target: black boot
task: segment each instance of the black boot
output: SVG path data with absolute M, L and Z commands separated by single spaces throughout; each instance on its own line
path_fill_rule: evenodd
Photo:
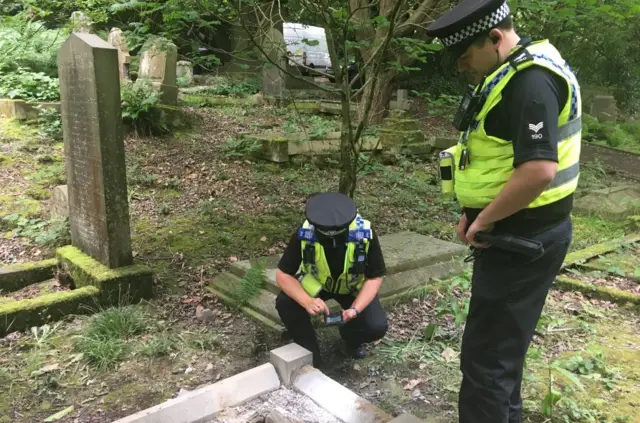
M 351 346 L 347 345 L 347 352 L 352 358 L 357 359 L 361 359 L 365 358 L 367 353 L 365 348 L 364 345 L 355 346 Z

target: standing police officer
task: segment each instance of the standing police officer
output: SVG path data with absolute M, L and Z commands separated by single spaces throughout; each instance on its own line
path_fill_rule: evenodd
M 313 196 L 306 204 L 306 221 L 293 235 L 280 260 L 276 274 L 276 282 L 282 290 L 276 299 L 276 308 L 283 323 L 295 342 L 313 353 L 314 367 L 321 365 L 320 350 L 310 316 L 329 315 L 329 309 L 325 301 L 334 298 L 344 309 L 341 314 L 343 322 L 338 331 L 346 344 L 348 353 L 354 358 L 363 358 L 366 353 L 363 344 L 383 338 L 388 327 L 386 314 L 380 303 L 378 294 L 386 269 L 379 241 L 369 222 L 359 215 L 355 204 L 351 198 L 341 193 L 330 192 Z
M 581 105 L 580 88 L 573 72 L 557 50 L 546 40 L 534 42 L 519 37 L 514 30 L 509 7 L 505 0 L 463 0 L 459 5 L 430 25 L 427 32 L 457 56 L 458 71 L 467 73 L 474 84 L 464 97 L 453 124 L 461 133 L 458 144 L 441 154 L 441 173 L 444 190 L 454 193 L 464 210 L 457 229 L 457 236 L 475 249 L 470 306 L 462 343 L 461 368 L 463 379 L 459 395 L 459 422 L 515 423 L 521 421 L 521 385 L 524 360 L 549 290 L 563 262 L 572 238 L 571 212 L 574 192 L 578 183 L 581 134 Z M 475 238 L 479 232 L 524 237 L 542 244 L 545 252 L 534 258 L 486 244 Z

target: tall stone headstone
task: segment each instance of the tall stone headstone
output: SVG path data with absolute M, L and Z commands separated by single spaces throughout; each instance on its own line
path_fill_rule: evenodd
M 90 18 L 86 16 L 84 12 L 80 11 L 74 11 L 71 16 L 72 30 L 73 33 L 90 33 L 92 24 Z
M 284 74 L 279 67 L 268 61 L 265 62 L 263 70 L 263 79 L 262 83 L 264 96 L 273 97 L 278 99 L 283 97 L 286 82 Z M 273 62 L 278 64 L 283 69 L 286 65 L 286 46 L 282 32 L 277 27 L 273 27 L 268 30 L 264 40 L 263 47 L 268 56 Z
M 166 39 L 158 37 L 152 40 L 145 45 L 146 49 L 141 56 L 139 68 L 139 77 L 144 78 L 151 79 L 155 87 L 160 90 L 162 102 L 169 105 L 176 105 L 178 96 L 177 77 L 177 46 Z
M 127 80 L 129 73 L 129 68 L 131 61 L 131 57 L 126 42 L 123 32 L 118 28 L 112 28 L 108 36 L 108 43 L 117 49 L 118 49 L 118 68 L 121 81 L 122 80 Z
M 184 78 L 189 85 L 193 82 L 193 64 L 189 61 L 177 61 L 177 67 L 176 74 L 177 78 Z
M 95 34 L 73 33 L 61 47 L 58 62 L 60 83 L 61 113 L 63 127 L 71 237 L 73 245 L 110 268 L 114 268 L 131 265 L 133 260 L 130 242 L 130 225 L 121 112 L 120 83 L 119 79 L 117 50 Z

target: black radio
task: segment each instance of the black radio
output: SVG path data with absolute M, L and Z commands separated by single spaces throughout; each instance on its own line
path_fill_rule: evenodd
M 483 95 L 477 93 L 473 85 L 469 85 L 467 90 L 463 96 L 458 109 L 453 119 L 453 126 L 459 131 L 466 131 L 471 124 L 479 108 Z

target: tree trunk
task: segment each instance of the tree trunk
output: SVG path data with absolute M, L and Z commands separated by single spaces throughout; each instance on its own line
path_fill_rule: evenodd
M 339 191 L 340 192 L 353 198 L 355 191 L 357 179 L 357 165 L 358 159 L 354 151 L 353 131 L 351 119 L 350 100 L 343 91 L 342 98 L 342 113 L 340 151 L 340 168 Z
M 361 99 L 359 99 L 362 108 L 371 94 L 373 96 L 369 116 L 369 124 L 372 124 L 376 125 L 382 123 L 391 99 L 395 79 L 399 73 L 394 69 L 385 69 L 380 72 L 377 78 L 376 84 L 374 86 L 373 81 L 367 81 L 368 83 Z M 360 113 L 361 117 L 363 112 L 361 109 Z

